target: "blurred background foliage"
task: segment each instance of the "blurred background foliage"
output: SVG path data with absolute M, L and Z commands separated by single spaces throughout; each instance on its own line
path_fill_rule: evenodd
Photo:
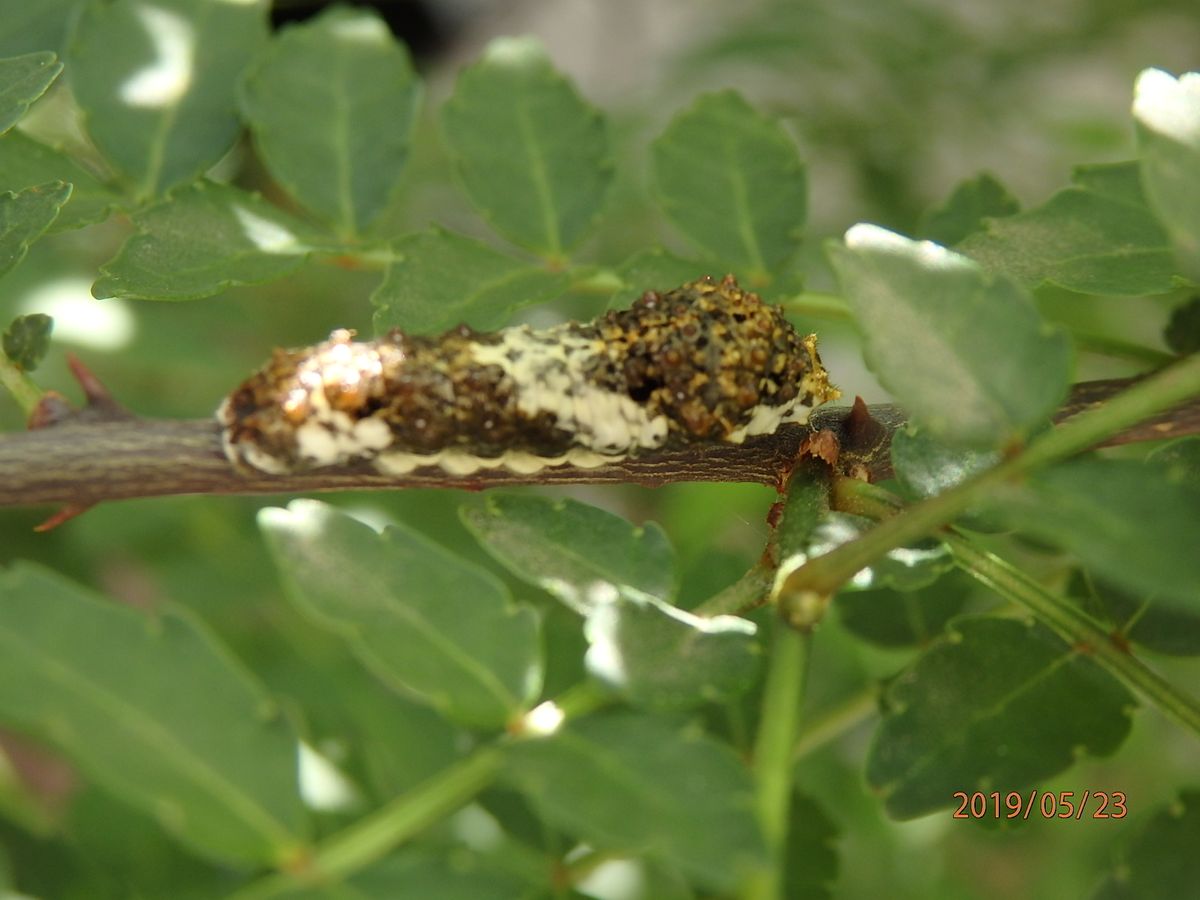
M 1028 207 L 1066 183 L 1071 164 L 1122 160 L 1134 155 L 1128 110 L 1133 76 L 1148 65 L 1179 72 L 1200 68 L 1200 14 L 1191 0 L 769 0 L 735 4 L 714 0 L 430 0 L 373 4 L 412 50 L 427 89 L 404 182 L 378 229 L 406 233 L 435 222 L 493 241 L 452 178 L 436 116 L 458 72 L 496 34 L 532 33 L 612 124 L 618 177 L 602 228 L 575 256 L 612 266 L 643 246 L 676 241 L 647 197 L 648 144 L 674 113 L 703 91 L 734 86 L 759 108 L 779 116 L 798 141 L 809 172 L 810 215 L 803 262 L 811 287 L 829 284 L 819 244 L 859 220 L 907 233 L 962 180 L 990 170 Z M 161 498 L 100 507 L 48 534 L 32 533 L 48 510 L 0 510 L 0 562 L 32 558 L 138 608 L 178 602 L 208 622 L 274 691 L 304 707 L 314 738 L 333 733 L 349 705 L 386 705 L 395 728 L 437 729 L 435 717 L 397 704 L 342 656 L 339 643 L 297 619 L 286 604 L 254 519 L 256 509 L 285 499 Z M 61 351 L 79 353 L 129 408 L 150 417 L 202 417 L 275 346 L 311 344 L 336 326 L 371 333 L 370 295 L 380 274 L 312 262 L 285 279 L 192 304 L 91 299 L 90 284 L 132 230 L 124 216 L 106 222 L 44 238 L 0 285 L 0 320 L 35 311 L 55 316 L 54 348 L 36 377 L 40 385 L 76 397 Z M 889 822 L 862 779 L 868 729 L 861 726 L 813 752 L 799 769 L 800 786 L 819 801 L 840 832 L 840 897 L 1081 897 L 1096 885 L 1135 821 L 1032 822 L 1002 830 L 937 815 L 906 823 Z M 30 758 L 47 802 L 21 809 L 0 766 L 0 802 L 14 806 L 0 838 L 24 862 L 45 857 L 45 897 L 122 896 L 123 866 L 137 869 L 143 896 L 186 896 L 177 889 L 194 870 L 191 896 L 211 896 L 210 872 L 161 836 L 158 829 L 16 742 L 9 758 Z M 676 545 L 684 571 L 682 605 L 700 602 L 744 572 L 765 544 L 771 490 L 754 486 L 696 485 L 661 488 L 578 488 L 568 493 L 637 521 L 658 520 Z M 1128 793 L 1134 818 L 1169 801 L 1178 783 L 1197 774 L 1192 738 L 1146 713 L 1117 757 L 1075 768 L 1050 789 L 1117 789 Z M 820 720 L 912 658 L 912 642 L 895 642 L 855 604 L 823 626 L 811 667 L 810 710 Z M 491 565 L 456 516 L 462 497 L 448 490 L 333 495 L 335 504 L 405 522 L 468 558 Z M 61 47 L 76 0 L 0 0 L 0 57 Z M 1163 320 L 1124 310 L 1118 298 L 1079 304 L 1077 296 L 1044 288 L 1038 296 L 1048 316 L 1102 326 L 1158 347 Z M 69 148 L 103 171 L 81 128 L 67 86 L 60 80 L 20 126 L 28 133 Z M 858 358 L 856 339 L 843 323 L 812 321 L 828 345 L 827 363 L 846 393 L 884 399 Z M 288 205 L 243 139 L 210 174 Z M 512 589 L 544 610 L 550 640 L 579 641 L 568 612 L 510 579 Z M 591 316 L 604 299 L 580 294 L 530 316 Z M 284 0 L 273 10 L 276 24 L 310 17 L 325 4 Z M 1086 358 L 1083 375 L 1125 375 L 1125 363 Z M 0 397 L 0 428 L 23 427 L 16 405 Z M 579 671 L 550 671 L 549 693 L 576 681 Z M 348 769 L 371 785 L 372 759 L 347 760 Z M 405 754 L 404 739 L 379 736 L 388 753 Z M 56 848 L 63 832 L 73 849 L 66 866 Z M 427 770 L 418 757 L 403 767 L 417 778 Z M 388 783 L 371 788 L 383 797 L 405 786 Z

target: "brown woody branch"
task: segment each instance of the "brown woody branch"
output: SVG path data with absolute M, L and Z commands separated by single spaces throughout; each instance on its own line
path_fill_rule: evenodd
M 791 470 L 807 437 L 826 428 L 838 438 L 838 468 L 878 481 L 891 475 L 889 447 L 892 434 L 906 421 L 898 407 L 885 404 L 872 406 L 868 417 L 863 406 L 819 409 L 808 426 L 789 426 L 739 445 L 714 444 L 638 457 L 592 469 L 561 467 L 524 475 L 502 470 L 485 470 L 463 479 L 432 471 L 396 476 L 381 475 L 365 464 L 279 476 L 238 471 L 224 457 L 216 420 L 147 420 L 134 417 L 89 391 L 92 404 L 76 413 L 54 412 L 31 431 L 0 435 L 0 506 L 64 504 L 77 510 L 107 500 L 186 494 L 266 494 L 347 490 L 384 490 L 415 487 L 451 487 L 469 490 L 531 484 L 631 483 L 652 486 L 688 481 L 747 482 L 780 486 Z M 1200 401 L 1196 400 L 1107 440 L 1106 445 L 1200 433 Z M 1059 421 L 1102 401 L 1130 384 L 1129 379 L 1079 384 L 1057 417 Z

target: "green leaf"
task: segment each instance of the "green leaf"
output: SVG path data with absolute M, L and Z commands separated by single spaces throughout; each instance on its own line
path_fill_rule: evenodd
M 751 281 L 778 271 L 796 251 L 806 217 L 807 193 L 805 170 L 793 141 L 778 123 L 754 110 L 737 92 L 724 91 L 700 97 L 690 108 L 676 115 L 652 146 L 652 170 L 658 198 L 672 223 L 697 246 Z
M 1200 73 L 1187 73 L 1177 80 L 1167 73 L 1157 69 L 1147 69 L 1140 74 L 1136 82 L 1133 112 L 1137 127 L 1142 179 L 1149 201 L 1170 234 L 1177 253 L 1177 261 L 1193 280 L 1200 279 Z
M 348 880 L 345 886 L 286 892 L 283 896 L 291 900 L 321 900 L 383 898 L 419 898 L 425 900 L 532 900 L 539 895 L 531 892 L 530 885 L 517 880 L 513 873 L 492 865 L 479 853 L 463 853 L 460 847 L 441 851 L 420 846 L 403 849 L 366 868 Z
M 834 604 L 843 625 L 855 635 L 879 646 L 892 647 L 922 646 L 928 644 L 943 633 L 948 622 L 962 611 L 972 591 L 973 581 L 961 572 L 951 571 L 929 584 L 912 590 L 883 589 L 840 593 Z
M 450 153 L 469 197 L 496 230 L 515 243 L 556 261 L 585 237 L 600 210 L 613 172 L 603 116 L 580 97 L 572 84 L 554 69 L 541 46 L 532 38 L 501 38 L 490 43 L 481 60 L 463 71 L 442 114 L 443 129 Z
M 757 679 L 763 651 L 755 638 L 756 628 L 750 621 L 732 616 L 699 617 L 642 593 L 626 590 L 616 598 L 593 607 L 585 623 L 585 634 L 590 645 L 585 660 L 590 674 L 619 691 L 633 705 L 655 709 L 683 708 L 707 702 L 727 701 L 743 694 Z
M 1000 451 L 975 449 L 949 445 L 933 437 L 926 430 L 910 426 L 899 429 L 894 433 L 890 450 L 894 473 L 902 494 L 911 499 L 925 499 L 941 493 L 997 465 L 1004 457 Z M 973 530 L 989 533 L 1006 530 L 988 511 L 977 507 L 970 510 L 962 518 L 963 523 Z
M 93 296 L 164 300 L 185 300 L 208 296 L 234 286 L 261 283 L 280 278 L 301 266 L 318 240 L 305 225 L 254 195 L 235 188 L 201 181 L 172 193 L 167 199 L 132 216 L 137 229 L 114 258 L 100 267 L 101 275 L 92 288 Z
M 831 245 L 829 251 L 844 294 L 865 334 L 865 360 L 881 382 L 909 412 L 913 420 L 942 440 L 983 447 L 1000 447 L 1042 423 L 1064 398 L 1071 375 L 1070 345 L 1065 335 L 1042 322 L 1027 292 L 1006 276 L 986 274 L 970 259 L 927 242 L 914 242 L 875 226 L 860 224 L 847 231 L 845 245 Z
M 174 900 L 205 900 L 226 895 L 230 884 L 229 866 L 217 866 L 188 852 L 154 821 L 98 788 L 85 789 L 72 795 L 65 822 L 59 822 L 60 843 L 54 856 L 44 857 L 53 866 L 52 885 L 39 886 L 37 876 L 46 877 L 45 867 L 32 860 L 23 860 L 22 875 L 29 877 L 27 891 L 35 896 L 73 898 L 80 900 L 118 900 L 122 898 L 170 898 Z
M 345 644 L 336 638 L 322 642 L 322 651 L 313 652 L 311 644 L 294 653 L 271 660 L 265 671 L 277 693 L 301 705 L 308 730 L 305 738 L 316 748 L 336 748 L 338 767 L 377 798 L 390 799 L 401 795 L 460 759 L 470 742 L 461 730 L 426 705 L 397 694 L 345 652 Z
M 240 104 L 254 134 L 259 152 L 273 177 L 310 211 L 336 224 L 344 234 L 355 234 L 375 219 L 394 194 L 406 160 L 421 90 L 405 48 L 394 40 L 385 22 L 373 11 L 335 7 L 303 24 L 282 29 L 245 81 Z
M 302 843 L 306 827 L 298 793 L 296 737 L 266 694 L 197 622 L 177 611 L 153 618 L 99 598 L 54 573 L 31 564 L 21 564 L 0 575 L 0 720 L 51 741 L 96 781 L 127 802 L 156 817 L 164 827 L 207 856 L 231 863 L 276 863 L 292 857 Z
M 1124 162 L 1080 165 L 1072 168 L 1071 179 L 1074 185 L 1085 191 L 1099 196 L 1149 209 L 1137 161 Z
M 52 232 L 81 227 L 104 219 L 117 202 L 117 196 L 97 178 L 64 153 L 40 143 L 20 132 L 14 130 L 0 138 L 0 191 L 17 191 L 35 185 L 58 181 L 71 184 L 73 188 L 68 202 L 49 228 Z
M 64 67 L 53 52 L 43 51 L 0 60 L 0 134 L 5 133 L 20 120 L 29 108 L 50 86 Z
M 191 180 L 218 161 L 231 148 L 240 128 L 236 113 L 235 88 L 247 63 L 263 44 L 267 34 L 265 0 L 217 3 L 210 0 L 157 0 L 153 4 L 127 0 L 86 4 L 68 51 L 68 70 L 73 94 L 86 117 L 87 131 L 104 156 L 135 183 L 135 194 L 142 200 L 162 194 L 172 186 Z
M 1194 296 L 1173 310 L 1164 332 L 1164 339 L 1168 347 L 1174 352 L 1180 355 L 1187 355 L 1200 352 L 1200 296 Z
M 1157 813 L 1131 842 L 1123 842 L 1119 849 L 1121 860 L 1116 870 L 1096 894 L 1094 900 L 1173 900 L 1194 893 L 1196 884 L 1200 882 L 1200 855 L 1195 852 L 1200 843 L 1200 789 L 1182 790 L 1177 800 Z M 1116 806 L 1110 806 L 1106 811 L 1111 815 L 1117 814 Z M 1127 797 L 1125 803 L 1127 808 L 1130 801 Z
M 607 304 L 608 309 L 624 309 L 648 291 L 666 292 L 686 283 L 708 275 L 717 280 L 724 275 L 726 267 L 718 264 L 698 262 L 679 257 L 664 249 L 656 247 L 639 251 L 625 261 L 616 269 L 625 285 L 612 295 Z
M 59 51 L 64 41 L 67 29 L 74 17 L 75 9 L 83 4 L 80 0 L 0 0 L 0 56 L 15 56 L 40 51 Z
M 984 451 L 948 446 L 936 440 L 924 431 L 910 426 L 896 430 L 891 445 L 891 456 L 896 478 L 906 493 L 913 498 L 922 499 L 936 495 L 998 464 L 1003 454 L 994 450 Z
M 30 372 L 35 371 L 48 350 L 53 323 L 52 317 L 44 314 L 35 313 L 16 317 L 0 339 L 3 351 L 10 361 L 23 371 Z
M 1007 217 L 1019 212 L 1019 202 L 992 174 L 986 172 L 958 184 L 944 204 L 928 211 L 921 218 L 917 232 L 920 237 L 950 247 L 983 228 L 985 219 Z
M 788 817 L 788 828 L 784 852 L 784 896 L 798 900 L 832 900 L 839 869 L 838 854 L 834 845 L 839 833 L 837 825 L 817 801 L 803 794 L 793 792 Z
M 1185 484 L 1194 489 L 1200 489 L 1200 437 L 1188 436 L 1162 445 L 1147 455 L 1147 462 L 1164 467 L 1167 479 L 1176 484 Z
M 956 249 L 976 260 L 988 271 L 1010 275 L 1031 289 L 1046 282 L 1080 293 L 1114 295 L 1166 293 L 1176 288 L 1176 266 L 1167 235 L 1147 204 L 1139 183 L 1136 163 L 1078 168 L 1073 174 L 1074 185 L 1057 192 L 1045 204 L 1026 212 L 985 222 L 983 230 L 967 237 Z
M 530 494 L 494 492 L 459 510 L 464 523 L 488 553 L 515 576 L 546 591 L 584 615 L 599 605 L 616 599 L 622 590 L 629 589 L 669 602 L 679 587 L 674 551 L 662 529 L 652 521 L 636 527 L 624 519 L 600 509 L 568 499 L 555 500 Z
M 389 266 L 384 281 L 370 299 L 375 308 L 374 325 L 377 334 L 400 328 L 411 334 L 437 333 L 463 322 L 484 332 L 503 326 L 516 309 L 547 302 L 564 293 L 570 282 L 566 272 L 556 273 L 503 254 L 472 238 L 437 228 L 403 237 L 393 244 L 398 259 Z
M 1016 528 L 1065 549 L 1100 576 L 1137 595 L 1152 593 L 1164 607 L 1193 612 L 1200 611 L 1200 553 L 1196 553 L 1196 537 L 1200 532 L 1200 486 L 1173 480 L 1162 468 L 1128 460 L 1084 459 L 1056 466 L 1030 477 L 1027 485 L 1010 487 L 994 495 L 998 514 Z
M 926 651 L 909 671 L 893 681 L 886 697 L 888 709 L 874 737 L 867 763 L 867 781 L 882 794 L 888 814 L 901 819 L 916 817 L 952 805 L 954 791 L 1019 791 L 1066 770 L 1085 752 L 1099 757 L 1112 753 L 1128 735 L 1133 698 L 1123 686 L 1088 658 L 1043 628 L 1008 619 L 976 617 L 958 620 L 950 634 Z
M 693 731 L 682 731 L 665 719 L 618 713 L 591 717 L 577 721 L 547 737 L 514 742 L 506 748 L 510 779 L 538 806 L 546 820 L 599 850 L 642 852 L 675 865 L 699 885 L 718 891 L 730 891 L 748 874 L 765 864 L 765 847 L 753 811 L 753 788 L 749 773 L 729 748 Z
M 523 712 L 539 693 L 542 673 L 538 621 L 531 608 L 515 605 L 500 581 L 414 532 L 392 525 L 381 534 L 327 505 L 309 500 L 296 500 L 286 509 L 270 508 L 260 511 L 259 519 L 290 596 L 302 613 L 316 624 L 342 636 L 359 658 L 383 680 L 420 698 L 457 722 L 480 727 L 498 727 Z
M 47 230 L 71 195 L 72 185 L 60 182 L 51 182 L 16 192 L 0 192 L 0 275 L 14 268 L 25 256 L 30 246 Z

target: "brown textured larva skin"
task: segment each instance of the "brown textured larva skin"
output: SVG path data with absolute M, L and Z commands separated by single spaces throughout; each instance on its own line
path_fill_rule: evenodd
M 575 376 L 565 393 L 637 403 L 638 415 L 659 423 L 652 445 L 667 448 L 695 442 L 736 440 L 758 411 L 794 403 L 810 408 L 836 396 L 817 355 L 813 336 L 799 336 L 777 307 L 768 306 L 729 277 L 720 282 L 705 278 L 665 293 L 647 292 L 627 310 L 611 311 L 589 323 L 570 323 L 540 332 L 524 327 L 483 335 L 462 327 L 437 337 L 408 336 L 397 331 L 371 342 L 352 342 L 350 332 L 335 332 L 327 342 L 299 350 L 277 350 L 267 365 L 232 393 L 220 411 L 227 451 L 238 463 L 269 458 L 275 471 L 294 471 L 400 451 L 424 456 L 458 448 L 478 457 L 493 458 L 517 450 L 550 459 L 576 447 L 620 457 L 648 449 L 631 436 L 629 446 L 600 445 L 586 413 L 566 422 L 550 409 L 530 409 L 530 381 L 546 370 L 523 367 L 523 348 L 572 347 Z M 300 451 L 297 430 L 318 421 L 332 433 L 373 418 L 387 425 L 387 439 L 333 459 L 317 459 Z M 543 405 L 553 406 L 554 379 L 548 377 Z

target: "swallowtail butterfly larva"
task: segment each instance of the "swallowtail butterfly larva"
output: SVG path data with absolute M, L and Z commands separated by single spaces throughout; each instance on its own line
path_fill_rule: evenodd
M 539 330 L 523 325 L 480 334 L 464 326 L 437 337 L 410 336 L 396 330 L 374 341 L 354 342 L 349 331 L 335 331 L 328 341 L 309 348 L 276 351 L 268 363 L 226 398 L 218 412 L 225 452 L 233 463 L 276 475 L 366 461 L 381 473 L 399 475 L 429 466 L 462 477 L 495 466 L 526 474 L 551 466 L 593 467 L 654 451 L 710 442 L 740 443 L 750 436 L 774 432 L 782 423 L 804 423 L 813 408 L 839 395 L 818 358 L 815 335 L 799 336 L 777 307 L 769 306 L 728 277 L 719 282 L 706 277 L 665 293 L 647 292 L 628 309 L 608 312 L 589 323 L 570 322 Z

